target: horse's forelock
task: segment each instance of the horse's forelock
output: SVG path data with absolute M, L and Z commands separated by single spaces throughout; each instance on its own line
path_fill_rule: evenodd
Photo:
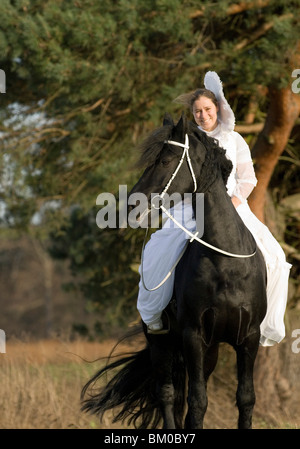
M 139 147 L 140 152 L 141 152 L 139 160 L 137 165 L 140 167 L 148 167 L 152 165 L 156 160 L 160 154 L 162 150 L 165 140 L 169 139 L 172 133 L 173 125 L 166 125 L 158 128 L 154 131 L 147 137 L 144 140 Z

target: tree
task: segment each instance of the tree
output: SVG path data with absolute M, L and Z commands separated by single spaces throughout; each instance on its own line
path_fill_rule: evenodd
M 297 149 L 297 143 L 289 140 L 299 114 L 299 95 L 291 91 L 292 71 L 299 68 L 299 0 L 261 0 L 237 1 L 222 0 L 218 2 L 191 0 L 106 0 L 96 1 L 26 0 L 12 1 L 6 0 L 0 3 L 1 24 L 0 37 L 0 67 L 6 74 L 6 94 L 1 94 L 0 125 L 2 152 L 2 167 L 1 196 L 6 208 L 6 223 L 22 232 L 35 233 L 37 228 L 32 224 L 32 216 L 39 211 L 39 235 L 51 236 L 52 253 L 69 258 L 72 270 L 81 276 L 83 290 L 97 308 L 113 304 L 119 316 L 130 315 L 135 309 L 138 275 L 131 267 L 139 262 L 142 234 L 130 229 L 120 231 L 116 229 L 99 230 L 96 225 L 96 198 L 101 191 L 117 193 L 119 184 L 132 185 L 139 175 L 133 164 L 137 157 L 137 144 L 147 132 L 159 125 L 166 110 L 178 116 L 182 111 L 171 101 L 180 94 L 201 86 L 205 70 L 216 70 L 223 81 L 225 93 L 236 114 L 237 123 L 253 150 L 259 184 L 251 198 L 251 206 L 263 220 L 266 192 L 274 177 L 278 162 L 288 146 Z
M 292 92 L 290 87 L 279 89 L 275 87 L 269 87 L 270 104 L 264 127 L 259 135 L 253 148 L 252 153 L 255 163 L 256 175 L 258 179 L 258 185 L 253 192 L 249 200 L 249 204 L 254 212 L 261 221 L 264 221 L 264 210 L 266 194 L 272 175 L 279 158 L 285 149 L 293 128 L 300 113 L 300 96 Z M 299 60 L 300 53 L 297 55 Z

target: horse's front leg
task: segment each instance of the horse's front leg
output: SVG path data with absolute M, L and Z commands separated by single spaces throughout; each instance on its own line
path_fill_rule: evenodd
M 255 402 L 255 393 L 253 381 L 253 370 L 259 344 L 259 330 L 258 333 L 247 337 L 243 343 L 235 348 L 237 356 L 238 382 L 238 386 L 236 396 L 239 413 L 238 428 L 241 429 L 248 429 L 252 428 L 252 415 Z
M 183 334 L 184 352 L 188 373 L 189 380 L 188 395 L 188 410 L 185 422 L 185 428 L 202 429 L 204 417 L 207 407 L 207 402 L 206 383 L 204 369 L 205 348 L 199 332 L 195 329 L 189 328 L 184 330 Z
M 171 381 L 159 385 L 159 392 L 160 402 L 163 419 L 163 429 L 176 429 L 174 417 L 174 389 L 173 385 Z
M 163 429 L 174 429 L 176 428 L 174 416 L 174 408 L 175 392 L 172 377 L 172 371 L 173 367 L 172 358 L 173 354 L 170 345 L 166 345 L 164 341 L 168 339 L 168 336 L 159 335 L 157 336 L 152 336 L 148 339 L 151 341 L 151 354 L 153 371 L 156 381 L 156 397 L 162 414 L 163 422 Z

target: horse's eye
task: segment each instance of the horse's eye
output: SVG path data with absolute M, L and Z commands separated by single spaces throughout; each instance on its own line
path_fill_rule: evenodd
M 171 160 L 163 159 L 161 161 L 161 165 L 163 165 L 165 167 L 169 165 L 170 161 Z

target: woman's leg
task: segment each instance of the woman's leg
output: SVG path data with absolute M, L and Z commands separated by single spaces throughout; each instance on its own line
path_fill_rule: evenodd
M 152 325 L 156 323 L 160 323 L 160 319 L 162 312 L 166 307 L 171 299 L 173 291 L 175 271 L 175 268 L 163 284 L 159 288 L 155 289 L 164 279 L 169 273 L 185 248 L 188 241 L 185 232 L 178 228 L 172 229 L 162 229 L 153 233 L 145 248 L 143 256 L 143 263 L 139 269 L 141 276 L 139 287 L 139 292 L 137 306 L 142 319 L 147 325 Z M 152 289 L 156 290 L 150 291 Z
M 137 307 L 144 322 L 153 329 L 158 329 L 162 328 L 161 316 L 162 312 L 167 306 L 172 297 L 174 284 L 175 268 L 177 264 L 184 252 L 188 243 L 189 236 L 169 218 L 165 223 L 162 229 L 155 232 L 151 237 L 145 248 L 143 256 L 143 262 L 140 267 L 141 281 L 140 279 Z M 171 214 L 190 231 L 196 231 L 196 223 L 193 217 L 193 211 L 191 203 L 185 203 L 179 202 L 174 208 L 170 210 Z M 155 289 L 161 282 L 162 284 L 159 288 Z

